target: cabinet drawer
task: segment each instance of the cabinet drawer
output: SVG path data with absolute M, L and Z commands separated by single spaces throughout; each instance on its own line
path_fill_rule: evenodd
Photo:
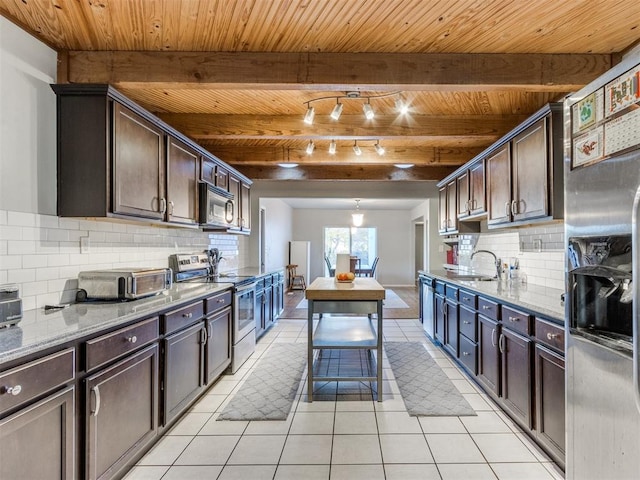
M 57 387 L 73 381 L 75 377 L 75 349 L 70 348 L 28 363 L 4 372 L 0 373 L 0 414 L 29 401 Z
M 456 287 L 446 284 L 445 289 L 445 295 L 446 297 L 457 301 L 458 299 L 458 293 L 459 289 Z
M 208 315 L 221 309 L 231 305 L 232 299 L 232 295 L 231 291 L 226 291 L 205 299 L 205 313 Z
M 153 318 L 99 337 L 86 342 L 86 370 L 90 371 L 104 364 L 151 342 L 158 338 L 158 316 Z
M 435 291 L 438 293 L 443 295 L 444 297 L 445 291 L 445 283 L 440 281 L 436 281 L 435 286 Z
M 499 320 L 499 304 L 495 302 L 482 297 L 478 297 L 478 312 L 483 315 L 494 320 Z
M 502 321 L 505 328 L 527 335 L 531 335 L 531 317 L 528 313 L 522 312 L 506 306 L 502 306 Z
M 472 310 L 465 306 L 460 305 L 459 312 L 459 327 L 460 333 L 466 337 L 473 342 L 477 342 L 477 332 L 476 311 Z
M 187 326 L 202 318 L 204 313 L 203 301 L 198 301 L 162 315 L 163 319 L 163 332 L 167 334 Z
M 477 295 L 460 289 L 459 294 L 459 302 L 473 309 L 477 309 Z
M 467 369 L 471 371 L 474 375 L 477 374 L 477 345 L 465 337 L 460 335 L 459 344 L 459 359 Z
M 561 352 L 564 352 L 565 335 L 562 326 L 550 322 L 536 317 L 535 320 L 535 336 L 538 341 L 543 344 Z

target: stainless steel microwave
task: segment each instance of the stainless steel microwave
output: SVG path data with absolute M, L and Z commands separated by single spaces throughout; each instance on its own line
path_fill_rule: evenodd
M 233 194 L 219 188 L 206 183 L 200 183 L 200 224 L 209 227 L 218 227 L 227 228 L 231 226 L 235 215 L 235 206 Z

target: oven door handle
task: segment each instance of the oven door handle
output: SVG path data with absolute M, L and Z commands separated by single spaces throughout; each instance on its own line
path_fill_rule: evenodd
M 632 326 L 633 340 L 633 375 L 634 391 L 636 406 L 640 412 L 640 346 L 639 342 L 640 326 L 640 314 L 638 302 L 640 298 L 639 292 L 640 282 L 640 278 L 638 278 L 638 268 L 640 257 L 639 251 L 640 245 L 640 220 L 639 216 L 640 204 L 640 187 L 638 187 L 634 200 L 632 216 L 632 263 L 633 267 L 632 272 L 632 310 L 633 322 Z
M 251 284 L 238 287 L 236 287 L 235 294 L 236 295 L 241 295 L 245 293 L 250 290 L 255 290 L 256 286 L 257 283 L 251 283 Z

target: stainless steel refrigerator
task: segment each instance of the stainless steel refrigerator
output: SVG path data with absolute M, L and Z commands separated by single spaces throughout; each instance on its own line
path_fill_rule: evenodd
M 566 430 L 567 434 L 566 479 L 640 479 L 640 421 L 638 313 L 640 243 L 640 59 L 635 55 L 567 99 L 564 104 L 565 136 L 565 230 L 567 246 L 566 357 Z

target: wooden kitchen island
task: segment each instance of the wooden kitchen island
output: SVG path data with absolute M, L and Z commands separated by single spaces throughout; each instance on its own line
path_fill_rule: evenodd
M 385 289 L 373 278 L 356 277 L 351 283 L 339 283 L 332 277 L 318 277 L 306 289 L 305 296 L 308 302 L 308 401 L 312 403 L 314 382 L 321 381 L 377 381 L 377 401 L 382 402 L 382 377 L 383 301 L 385 297 Z M 354 349 L 367 350 L 369 361 L 367 373 L 340 372 L 340 374 L 322 373 L 322 352 L 326 349 Z M 317 313 L 320 318 L 314 330 L 313 315 Z M 376 314 L 377 326 L 373 324 L 373 314 Z M 316 350 L 319 350 L 317 359 L 314 359 Z M 376 359 L 371 355 L 376 350 Z

